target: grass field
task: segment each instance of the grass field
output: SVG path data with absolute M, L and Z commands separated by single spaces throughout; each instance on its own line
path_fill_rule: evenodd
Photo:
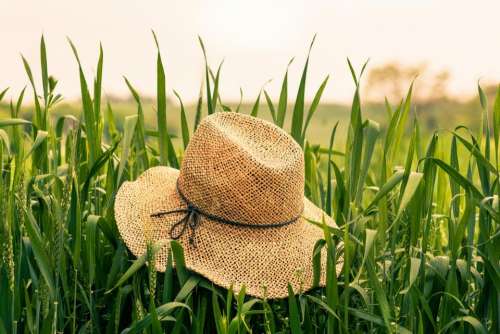
M 410 113 L 412 117 L 418 115 L 422 131 L 427 135 L 437 129 L 453 129 L 453 125 L 462 124 L 477 132 L 481 121 L 481 108 L 478 98 L 467 101 L 457 101 L 449 99 L 444 99 L 440 101 L 426 101 L 414 104 Z M 351 112 L 351 105 L 336 103 L 320 103 L 310 124 L 308 135 L 308 142 L 328 146 L 332 125 L 339 121 L 338 137 L 336 143 L 339 147 L 344 145 Z M 103 99 L 111 105 L 117 128 L 123 131 L 123 123 L 125 116 L 137 114 L 137 106 L 132 96 L 128 99 L 112 97 Z M 167 88 L 167 120 L 168 130 L 175 144 L 180 144 L 180 106 L 179 102 L 173 93 L 169 94 Z M 363 116 L 379 123 L 382 131 L 386 131 L 388 124 L 387 110 L 384 103 L 366 102 L 363 105 Z M 56 118 L 70 114 L 76 117 L 81 117 L 81 101 L 64 100 L 51 108 L 51 115 Z M 156 127 L 156 100 L 148 96 L 143 96 L 141 101 L 143 106 L 145 125 L 147 129 Z M 258 116 L 272 122 L 272 117 L 265 99 L 261 97 L 259 103 Z M 184 107 L 188 121 L 193 124 L 197 106 L 193 103 L 186 103 Z M 20 116 L 27 119 L 31 119 L 35 106 L 25 101 Z M 6 98 L 0 102 L 0 118 L 10 117 L 9 104 Z M 256 103 L 243 101 L 239 107 L 240 112 L 249 114 Z M 230 102 L 226 104 L 234 111 L 238 108 L 239 102 Z M 494 99 L 496 91 L 484 90 L 490 99 Z M 286 128 L 290 126 L 290 119 L 286 119 Z M 288 109 L 293 109 L 293 105 L 289 101 Z M 306 111 L 310 106 L 310 102 L 305 105 Z M 101 108 L 107 109 L 107 104 L 103 104 Z
M 361 74 L 349 65 L 354 84 L 353 102 L 347 114 L 344 107 L 321 106 L 322 84 L 311 104 L 304 102 L 308 62 L 304 68 L 298 92 L 289 92 L 286 74 L 277 102 L 262 93 L 260 103 L 242 106 L 222 104 L 219 93 L 219 70 L 206 65 L 205 84 L 198 103 L 191 107 L 174 107 L 167 100 L 164 69 L 159 51 L 157 65 L 157 99 L 144 102 L 128 81 L 134 105 L 103 101 L 101 84 L 104 57 L 101 49 L 94 80 L 84 77 L 82 67 L 74 69 L 81 81 L 81 106 L 59 104 L 56 82 L 50 75 L 44 39 L 40 46 L 41 83 L 34 81 L 29 63 L 23 59 L 34 107 L 22 107 L 23 94 L 7 106 L 6 116 L 0 119 L 0 254 L 0 333 L 317 333 L 500 333 L 500 240 L 499 177 L 500 91 L 490 100 L 479 86 L 478 110 L 463 111 L 477 114 L 478 122 L 464 126 L 448 124 L 461 119 L 459 114 L 448 120 L 447 130 L 429 131 L 430 126 L 413 117 L 412 86 L 402 103 L 379 105 L 366 113 L 359 97 Z M 338 229 L 324 227 L 325 239 L 317 243 L 316 250 L 327 248 L 327 286 L 307 292 L 291 291 L 287 300 L 266 300 L 246 296 L 244 290 L 234 293 L 220 288 L 186 269 L 181 245 L 173 240 L 170 261 L 164 274 L 153 271 L 147 264 L 155 260 L 154 246 L 140 258 L 133 258 L 119 237 L 114 220 L 114 195 L 122 182 L 132 180 L 150 166 L 167 165 L 178 168 L 190 136 L 204 115 L 231 109 L 269 119 L 289 132 L 305 151 L 305 195 L 337 220 Z M 346 261 L 339 277 L 334 276 L 336 259 L 341 253 Z M 318 251 L 311 255 L 316 272 L 320 263 Z M 336 247 L 342 240 L 344 248 Z

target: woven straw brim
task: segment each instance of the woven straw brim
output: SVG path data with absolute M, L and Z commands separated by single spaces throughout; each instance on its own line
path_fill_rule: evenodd
M 205 277 L 217 285 L 239 291 L 244 284 L 247 294 L 258 297 L 281 298 L 288 296 L 287 286 L 289 282 L 296 293 L 306 291 L 313 288 L 313 269 L 312 260 L 315 242 L 324 237 L 323 230 L 306 220 L 322 221 L 323 216 L 328 225 L 336 226 L 332 219 L 308 200 L 304 198 L 304 208 L 303 217 L 293 224 L 275 228 L 258 229 L 228 225 L 202 218 L 199 226 L 196 230 L 196 248 L 188 242 L 190 231 L 186 231 L 178 241 L 183 245 L 186 264 L 188 269 Z M 135 182 L 125 182 L 117 192 L 115 204 L 115 218 L 120 233 L 124 241 L 133 254 L 138 257 L 146 252 L 147 239 L 153 242 L 166 241 L 156 255 L 156 271 L 165 271 L 169 248 L 169 232 L 172 225 L 182 217 L 183 213 L 157 218 L 151 218 L 150 214 L 158 211 L 185 208 L 186 204 L 179 197 L 176 187 L 179 171 L 168 167 L 155 167 L 145 171 Z M 325 285 L 326 253 L 323 248 L 321 259 L 320 287 Z M 343 264 L 341 259 L 337 264 L 337 275 Z

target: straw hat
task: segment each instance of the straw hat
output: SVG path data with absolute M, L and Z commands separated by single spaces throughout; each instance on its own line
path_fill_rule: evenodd
M 330 217 L 304 197 L 304 162 L 302 149 L 286 132 L 269 122 L 242 114 L 224 112 L 212 114 L 203 120 L 194 134 L 185 152 L 180 171 L 169 167 L 153 167 L 146 171 L 133 182 L 125 182 L 116 194 L 115 215 L 118 228 L 125 243 L 135 256 L 142 256 L 146 251 L 147 242 L 166 241 L 156 256 L 156 270 L 165 271 L 170 241 L 175 238 L 183 245 L 186 265 L 191 270 L 200 274 L 220 286 L 238 291 L 244 285 L 248 295 L 271 298 L 282 298 L 288 295 L 287 284 L 291 284 L 295 292 L 305 291 L 313 287 L 313 269 L 312 260 L 315 243 L 324 237 L 323 230 L 307 220 L 323 221 L 332 226 L 337 226 Z M 326 253 L 323 249 L 321 263 L 320 286 L 325 286 Z M 337 267 L 337 273 L 341 270 L 342 262 Z

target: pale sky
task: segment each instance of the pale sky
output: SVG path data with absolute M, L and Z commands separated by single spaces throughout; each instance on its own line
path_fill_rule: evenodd
M 312 52 L 307 94 L 310 100 L 326 74 L 332 75 L 323 98 L 327 101 L 349 101 L 354 90 L 346 62 L 348 56 L 358 68 L 368 57 L 372 66 L 394 60 L 404 64 L 413 64 L 425 61 L 435 70 L 447 69 L 452 73 L 450 87 L 453 94 L 475 94 L 477 79 L 487 82 L 500 82 L 500 0 L 352 0 L 348 1 L 324 0 L 230 0 L 96 1 L 52 1 L 0 0 L 0 90 L 8 86 L 16 96 L 27 81 L 20 57 L 21 52 L 29 61 L 39 79 L 39 38 L 44 33 L 48 49 L 49 72 L 59 79 L 58 91 L 69 99 L 79 97 L 79 84 L 76 63 L 66 39 L 68 35 L 77 47 L 90 82 L 96 65 L 99 40 L 104 44 L 104 88 L 106 92 L 123 96 L 129 95 L 121 76 L 126 75 L 140 92 L 147 95 L 155 95 L 155 47 L 151 32 L 153 28 L 158 35 L 166 71 L 168 90 L 176 89 L 187 103 L 197 96 L 203 72 L 203 59 L 197 38 L 198 34 L 204 39 L 211 67 L 215 67 L 224 59 L 221 81 L 221 93 L 224 101 L 238 100 L 241 86 L 246 100 L 254 100 L 263 84 L 270 79 L 275 79 L 266 86 L 273 97 L 278 97 L 280 83 L 289 59 L 296 57 L 290 69 L 290 98 L 294 97 L 310 40 L 317 32 L 317 40 Z

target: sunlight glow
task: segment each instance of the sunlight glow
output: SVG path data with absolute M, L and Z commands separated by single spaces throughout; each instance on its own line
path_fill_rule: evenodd
M 229 43 L 235 46 L 245 48 L 277 48 L 281 47 L 283 40 L 289 40 L 295 38 L 300 33 L 301 27 L 304 23 L 303 9 L 304 3 L 300 1 L 288 1 L 280 0 L 272 1 L 260 0 L 246 1 L 221 0 L 214 2 L 202 2 L 200 15 L 201 21 L 201 31 L 208 36 L 216 36 L 220 38 L 219 43 L 224 44 Z

